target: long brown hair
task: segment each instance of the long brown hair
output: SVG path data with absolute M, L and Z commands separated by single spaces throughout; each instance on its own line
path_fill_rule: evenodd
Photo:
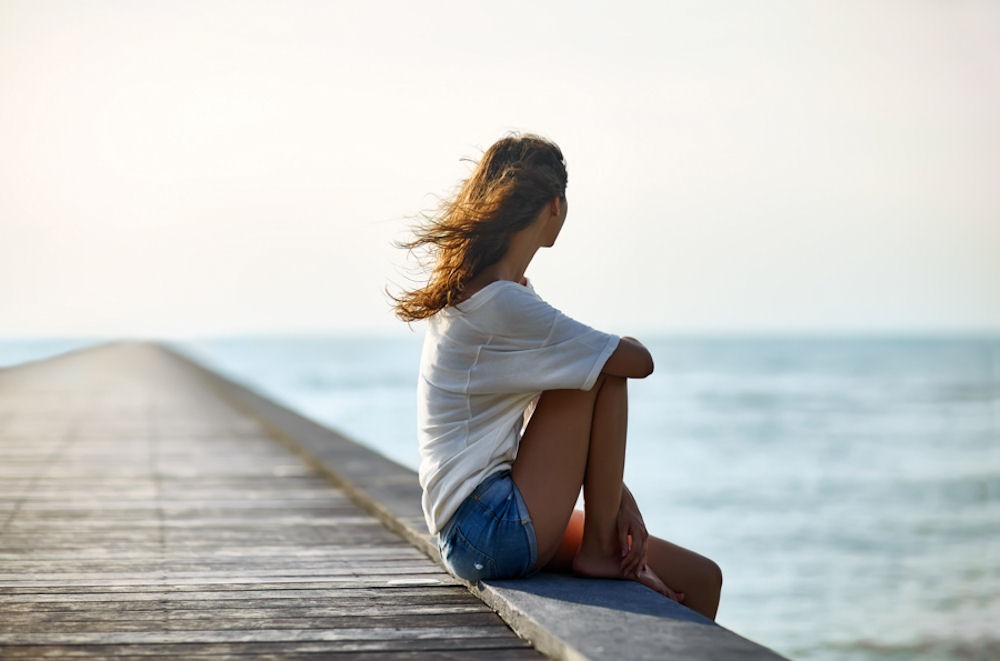
M 393 297 L 396 316 L 405 321 L 424 319 L 459 300 L 466 283 L 503 257 L 507 250 L 510 236 L 531 224 L 543 207 L 555 197 L 565 197 L 567 174 L 563 155 L 557 145 L 542 137 L 530 134 L 513 134 L 498 140 L 486 151 L 469 178 L 463 182 L 454 196 L 444 201 L 436 213 L 425 217 L 425 222 L 414 229 L 414 239 L 397 245 L 410 250 L 426 249 L 434 263 L 426 286 Z

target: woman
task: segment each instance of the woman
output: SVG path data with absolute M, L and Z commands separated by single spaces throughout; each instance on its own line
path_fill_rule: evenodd
M 455 575 L 470 580 L 523 577 L 538 570 L 571 571 L 584 576 L 633 579 L 714 619 L 721 589 L 721 572 L 713 561 L 647 533 L 637 504 L 623 481 L 627 411 L 627 379 L 648 377 L 654 367 L 649 351 L 636 339 L 603 333 L 566 316 L 540 299 L 524 275 L 538 248 L 553 246 L 567 216 L 566 167 L 558 146 L 535 135 L 511 135 L 493 144 L 455 195 L 402 247 L 428 250 L 435 263 L 426 285 L 396 298 L 396 314 L 405 321 L 428 319 L 418 385 L 418 414 L 424 513 L 430 533 L 436 535 L 444 562 Z M 585 511 L 573 511 L 582 486 Z

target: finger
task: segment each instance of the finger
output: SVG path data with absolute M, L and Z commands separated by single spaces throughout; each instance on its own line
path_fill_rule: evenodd
M 634 575 L 638 568 L 636 561 L 636 553 L 631 552 L 621 559 L 619 567 L 623 575 L 630 577 Z
M 663 588 L 660 592 L 666 597 L 674 601 L 679 603 L 679 599 L 677 593 L 667 586 L 663 584 Z
M 623 565 L 627 563 L 630 558 L 634 557 L 638 549 L 635 539 L 627 533 L 624 538 L 624 543 L 621 549 L 621 562 Z
M 630 552 L 626 558 L 629 565 L 638 570 L 646 564 L 647 556 L 648 541 L 644 539 L 638 541 L 633 537 Z
M 628 530 L 627 525 L 619 524 L 618 528 L 620 553 L 622 558 L 625 558 L 630 549 Z
M 620 567 L 624 574 L 631 575 L 638 572 L 645 564 L 645 554 L 639 546 L 633 544 L 627 555 L 622 561 Z
M 644 549 L 646 546 L 648 541 L 649 535 L 645 527 L 640 525 L 637 531 L 633 535 L 633 543 L 638 542 Z
M 671 599 L 678 603 L 681 603 L 683 599 L 683 593 L 679 593 L 675 591 L 668 587 L 666 589 L 669 594 L 667 596 Z
M 631 578 L 636 577 L 639 566 L 634 556 L 629 555 L 622 559 L 620 563 L 620 570 L 623 576 Z

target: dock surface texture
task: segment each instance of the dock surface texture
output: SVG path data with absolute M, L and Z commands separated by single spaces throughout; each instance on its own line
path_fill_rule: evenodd
M 522 580 L 469 585 L 445 573 L 423 524 L 415 473 L 194 362 L 166 346 L 157 343 L 123 342 L 103 345 L 0 371 L 0 658 L 88 657 L 287 658 L 352 654 L 383 658 L 539 658 L 539 652 L 561 658 L 775 659 L 777 655 L 632 582 L 591 580 L 544 574 Z

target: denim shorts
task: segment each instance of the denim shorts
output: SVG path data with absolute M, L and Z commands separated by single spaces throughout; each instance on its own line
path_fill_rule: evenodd
M 443 561 L 453 574 L 471 582 L 482 580 L 516 578 L 529 575 L 537 559 L 537 545 L 535 533 L 526 505 L 508 470 L 502 470 L 486 477 L 461 505 L 438 535 L 438 543 Z

